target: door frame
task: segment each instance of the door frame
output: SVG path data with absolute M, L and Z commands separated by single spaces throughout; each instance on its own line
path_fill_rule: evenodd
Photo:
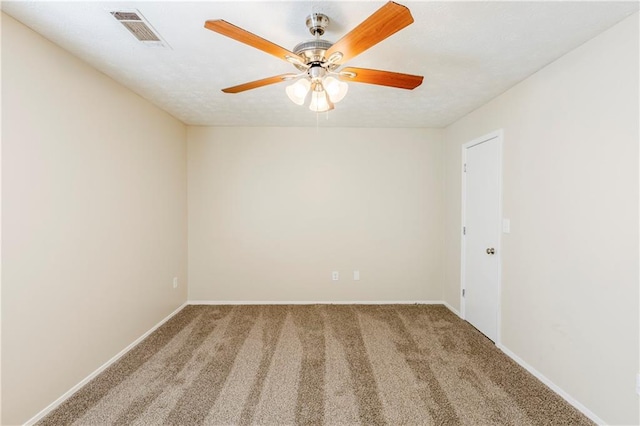
M 503 129 L 499 129 L 480 137 L 472 140 L 462 145 L 462 161 L 460 170 L 462 187 L 461 196 L 461 223 L 460 228 L 461 250 L 460 279 L 460 308 L 461 318 L 466 320 L 465 307 L 465 298 L 462 293 L 466 288 L 466 239 L 463 230 L 466 223 L 466 179 L 465 166 L 467 158 L 467 149 L 492 139 L 497 139 L 498 147 L 498 164 L 499 186 L 498 191 L 499 195 L 498 218 L 498 223 L 500 224 L 497 243 L 496 243 L 498 270 L 497 284 L 498 288 L 497 313 L 496 323 L 497 328 L 495 345 L 499 345 L 501 341 L 501 316 L 502 262 L 501 239 L 502 241 L 503 179 Z

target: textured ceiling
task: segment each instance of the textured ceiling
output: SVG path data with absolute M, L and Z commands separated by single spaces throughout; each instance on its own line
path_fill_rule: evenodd
M 346 65 L 424 75 L 424 84 L 412 91 L 363 84 L 351 83 L 346 98 L 329 113 L 316 114 L 291 102 L 284 92 L 285 82 L 238 94 L 223 94 L 222 88 L 270 76 L 297 71 L 291 64 L 203 28 L 206 19 L 224 19 L 288 49 L 311 37 L 305 25 L 306 16 L 316 11 L 330 16 L 331 23 L 324 38 L 335 42 L 385 3 L 380 1 L 210 2 L 95 2 L 2 2 L 2 10 L 152 102 L 187 124 L 222 126 L 317 126 L 396 127 L 444 127 L 490 100 L 554 60 L 638 10 L 638 2 L 403 2 L 411 11 L 415 20 L 413 24 L 349 61 Z M 171 48 L 150 47 L 139 42 L 108 13 L 113 10 L 137 8 Z

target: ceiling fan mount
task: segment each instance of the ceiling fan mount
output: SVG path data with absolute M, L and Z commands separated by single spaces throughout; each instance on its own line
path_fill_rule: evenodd
M 314 36 L 320 36 L 324 35 L 326 29 L 330 23 L 330 19 L 325 15 L 321 13 L 315 13 L 306 17 L 306 25 L 310 32 Z
M 393 1 L 389 1 L 336 43 L 320 39 L 330 22 L 330 18 L 321 13 L 315 13 L 306 17 L 306 26 L 315 39 L 300 43 L 290 51 L 256 35 L 223 20 L 210 20 L 205 22 L 205 28 L 251 46 L 293 64 L 302 73 L 296 74 L 287 73 L 223 89 L 224 93 L 237 93 L 289 80 L 298 80 L 286 89 L 287 94 L 294 103 L 301 105 L 311 96 L 310 110 L 318 112 L 328 111 L 346 95 L 348 82 L 357 82 L 411 90 L 419 86 L 423 80 L 422 76 L 370 69 L 349 67 L 337 70 L 347 61 L 401 30 L 414 21 L 408 8 Z

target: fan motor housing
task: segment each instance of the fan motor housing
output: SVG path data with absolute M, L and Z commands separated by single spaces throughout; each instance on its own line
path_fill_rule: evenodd
M 317 62 L 322 63 L 326 62 L 325 53 L 333 44 L 332 42 L 320 39 L 315 39 L 300 43 L 294 47 L 293 52 L 305 59 L 306 64 Z M 306 67 L 295 64 L 294 65 L 302 71 L 306 70 Z M 329 66 L 333 68 L 333 65 Z

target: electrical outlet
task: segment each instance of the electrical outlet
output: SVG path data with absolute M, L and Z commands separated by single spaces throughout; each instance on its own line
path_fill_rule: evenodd
M 334 281 L 338 281 L 339 279 L 339 272 L 337 271 L 333 271 L 332 274 L 332 280 Z
M 356 281 L 360 280 L 360 274 L 359 270 L 354 270 L 353 273 L 353 280 Z
M 173 287 L 174 289 L 178 287 L 178 277 L 174 277 L 173 280 Z

